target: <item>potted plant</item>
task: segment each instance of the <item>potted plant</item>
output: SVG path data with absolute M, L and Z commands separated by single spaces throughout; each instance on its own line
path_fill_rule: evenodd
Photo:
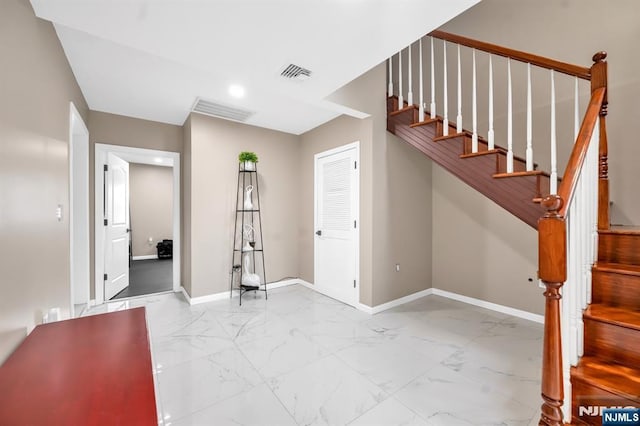
M 256 169 L 255 165 L 258 161 L 257 155 L 253 152 L 241 152 L 238 157 L 242 167 L 241 169 L 245 171 L 255 171 Z

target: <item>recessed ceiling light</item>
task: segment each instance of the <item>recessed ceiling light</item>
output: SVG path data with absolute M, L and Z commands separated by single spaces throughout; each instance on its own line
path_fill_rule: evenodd
M 243 86 L 237 85 L 230 85 L 229 88 L 229 94 L 234 97 L 236 98 L 240 98 L 244 97 L 245 93 L 245 90 Z

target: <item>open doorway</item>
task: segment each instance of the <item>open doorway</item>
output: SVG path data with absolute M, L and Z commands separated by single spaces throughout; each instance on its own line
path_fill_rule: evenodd
M 127 287 L 117 293 L 111 300 L 169 291 L 173 289 L 172 261 L 173 257 L 173 235 L 172 186 L 173 172 L 172 167 L 158 159 L 157 165 L 153 165 L 129 162 L 129 259 L 128 263 L 129 271 L 129 283 Z
M 96 214 L 95 241 L 96 303 L 168 291 L 180 291 L 180 262 L 179 157 L 178 153 L 108 145 L 96 144 L 96 175 L 95 200 Z

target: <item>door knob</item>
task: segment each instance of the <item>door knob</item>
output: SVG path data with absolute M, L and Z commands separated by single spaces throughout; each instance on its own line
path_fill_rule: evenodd
M 319 230 L 314 233 L 319 236 L 323 235 L 322 234 L 322 231 L 320 230 Z

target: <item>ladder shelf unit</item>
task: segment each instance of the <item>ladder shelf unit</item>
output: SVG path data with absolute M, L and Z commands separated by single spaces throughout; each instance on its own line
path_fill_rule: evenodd
M 239 163 L 235 211 L 234 235 L 232 253 L 232 265 L 230 283 L 230 298 L 235 291 L 239 291 L 239 302 L 242 306 L 242 297 L 247 292 L 264 291 L 266 300 L 267 294 L 262 225 L 257 166 L 254 162 L 253 170 L 244 170 L 243 163 Z

